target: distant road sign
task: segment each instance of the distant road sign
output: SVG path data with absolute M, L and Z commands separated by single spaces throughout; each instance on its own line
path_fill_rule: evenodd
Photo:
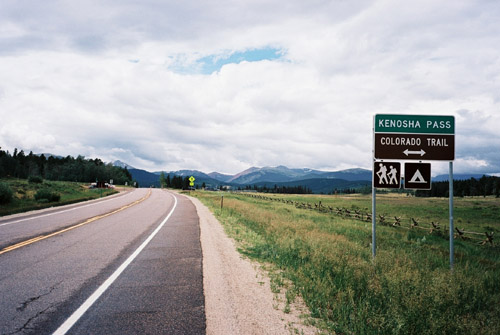
M 189 179 L 190 182 L 194 182 L 195 180 L 196 179 L 192 176 L 190 176 Z
M 398 162 L 374 162 L 373 174 L 373 186 L 376 188 L 400 188 L 401 172 L 401 164 Z
M 404 189 L 414 189 L 431 190 L 431 163 L 405 163 L 405 168 Z
M 437 160 L 452 161 L 455 157 L 455 142 L 454 133 L 455 129 L 454 116 L 410 115 L 393 115 L 377 114 L 374 118 L 374 159 L 381 159 L 424 160 Z

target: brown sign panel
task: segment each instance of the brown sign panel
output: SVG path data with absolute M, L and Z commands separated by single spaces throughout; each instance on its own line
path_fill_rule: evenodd
M 412 189 L 431 190 L 431 163 L 405 163 L 405 168 L 404 189 Z
M 374 162 L 373 175 L 373 186 L 376 188 L 400 188 L 401 172 L 401 164 L 398 162 Z
M 454 135 L 444 134 L 415 134 L 393 133 L 375 133 L 374 159 L 390 159 L 413 160 L 439 160 L 450 161 L 454 160 L 455 152 L 455 144 Z

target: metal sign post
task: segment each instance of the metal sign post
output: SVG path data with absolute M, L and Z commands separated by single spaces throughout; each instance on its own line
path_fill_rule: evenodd
M 374 185 L 375 167 L 374 165 L 373 169 L 372 182 L 372 255 L 374 259 L 376 255 L 376 189 Z
M 453 162 L 449 162 L 449 227 L 450 253 L 450 269 L 453 270 L 454 264 L 454 232 L 453 211 L 453 199 L 454 195 L 453 184 Z

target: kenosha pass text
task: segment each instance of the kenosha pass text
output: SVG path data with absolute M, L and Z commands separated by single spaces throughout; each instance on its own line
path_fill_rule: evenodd
M 437 121 L 428 120 L 422 123 L 418 120 L 403 120 L 383 119 L 379 119 L 378 122 L 378 127 L 383 128 L 402 128 L 421 129 L 425 127 L 424 129 L 452 129 L 452 121 L 443 121 L 445 120 Z

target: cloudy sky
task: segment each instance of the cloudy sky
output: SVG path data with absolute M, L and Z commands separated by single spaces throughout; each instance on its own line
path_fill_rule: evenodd
M 29 152 L 102 158 L 106 161 L 121 160 L 135 167 L 153 171 L 187 169 L 236 173 L 253 166 L 285 166 L 335 170 L 354 167 L 372 168 L 373 115 L 377 113 L 454 115 L 456 122 L 456 149 L 455 172 L 500 173 L 500 2 L 496 0 L 403 1 L 397 0 L 278 0 L 182 0 L 83 0 L 77 1 L 1 0 L 0 5 L 0 147 L 11 152 L 17 147 Z M 447 173 L 447 164 L 435 163 L 432 174 Z

